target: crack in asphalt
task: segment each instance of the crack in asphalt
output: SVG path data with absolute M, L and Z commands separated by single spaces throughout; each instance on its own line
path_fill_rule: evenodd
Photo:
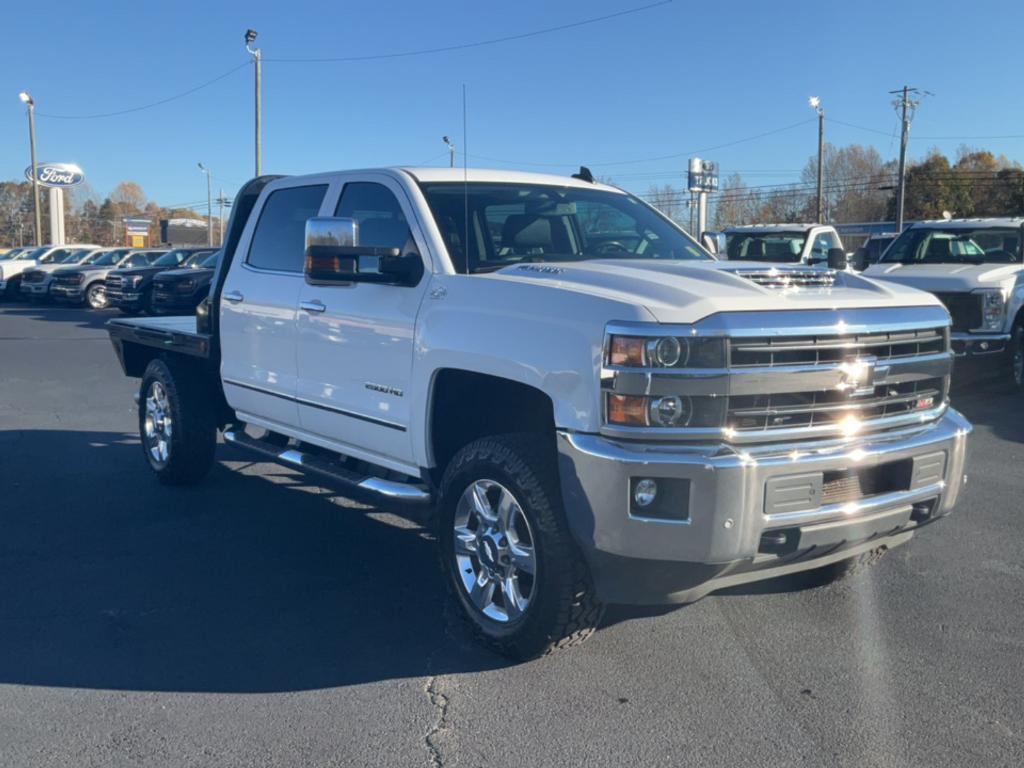
M 427 680 L 424 686 L 424 691 L 428 696 L 432 704 L 437 710 L 437 717 L 432 726 L 425 735 L 424 740 L 428 753 L 431 767 L 438 768 L 444 765 L 444 758 L 437 739 L 449 727 L 448 712 L 450 698 L 437 687 L 441 676 L 432 675 Z
M 447 649 L 458 648 L 461 642 L 454 634 L 452 630 L 456 617 L 452 615 L 452 601 L 444 598 L 440 613 L 443 626 L 443 632 L 441 642 L 428 657 L 425 664 L 425 670 L 428 676 L 424 684 L 423 689 L 437 713 L 434 721 L 424 736 L 424 743 L 428 753 L 429 763 L 432 768 L 441 768 L 445 763 L 445 757 L 440 743 L 443 737 L 450 729 L 449 710 L 452 697 L 442 691 L 440 685 L 443 675 L 434 672 L 436 658 Z

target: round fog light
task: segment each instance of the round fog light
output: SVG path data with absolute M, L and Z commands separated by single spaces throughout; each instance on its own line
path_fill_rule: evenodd
M 646 507 L 653 503 L 657 494 L 657 484 L 654 479 L 646 478 L 637 482 L 634 488 L 634 502 L 639 507 Z

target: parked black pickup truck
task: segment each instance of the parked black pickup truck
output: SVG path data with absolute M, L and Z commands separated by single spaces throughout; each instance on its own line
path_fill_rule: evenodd
M 165 271 L 154 276 L 153 283 L 152 305 L 157 313 L 166 314 L 194 313 L 196 307 L 208 294 L 221 251 L 210 253 L 203 252 L 190 259 L 182 268 Z
M 132 315 L 147 311 L 152 314 L 157 311 L 153 304 L 153 281 L 156 275 L 162 272 L 180 267 L 194 261 L 204 260 L 216 251 L 212 248 L 179 248 L 167 252 L 148 265 L 119 271 L 110 274 L 106 279 L 106 292 L 110 306 L 120 309 L 122 313 Z

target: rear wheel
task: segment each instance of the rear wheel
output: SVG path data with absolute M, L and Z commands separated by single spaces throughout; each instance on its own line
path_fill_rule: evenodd
M 438 520 L 438 539 L 441 561 L 454 594 L 477 636 L 498 652 L 515 659 L 527 659 L 582 642 L 592 634 L 602 614 L 585 562 L 568 531 L 555 472 L 554 444 L 548 439 L 532 435 L 506 435 L 480 439 L 463 448 L 452 460 L 442 482 Z
M 172 370 L 163 360 L 152 360 L 147 368 L 140 387 L 139 420 L 139 431 L 145 457 L 161 483 L 169 485 L 188 485 L 198 483 L 207 475 L 213 463 L 216 440 L 216 424 L 201 377 L 188 369 Z
M 88 286 L 85 292 L 85 300 L 87 305 L 93 309 L 104 309 L 110 304 L 107 295 L 105 285 L 102 281 L 97 281 Z

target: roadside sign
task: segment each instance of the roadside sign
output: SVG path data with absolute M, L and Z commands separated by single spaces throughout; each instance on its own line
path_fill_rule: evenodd
M 35 178 L 40 186 L 61 188 L 75 186 L 84 182 L 84 173 L 79 166 L 69 163 L 38 163 L 35 167 Z M 25 168 L 25 176 L 30 182 L 33 178 L 32 166 Z
M 718 167 L 716 162 L 694 158 L 689 161 L 688 180 L 688 189 L 692 192 L 716 192 L 719 188 L 719 178 Z

